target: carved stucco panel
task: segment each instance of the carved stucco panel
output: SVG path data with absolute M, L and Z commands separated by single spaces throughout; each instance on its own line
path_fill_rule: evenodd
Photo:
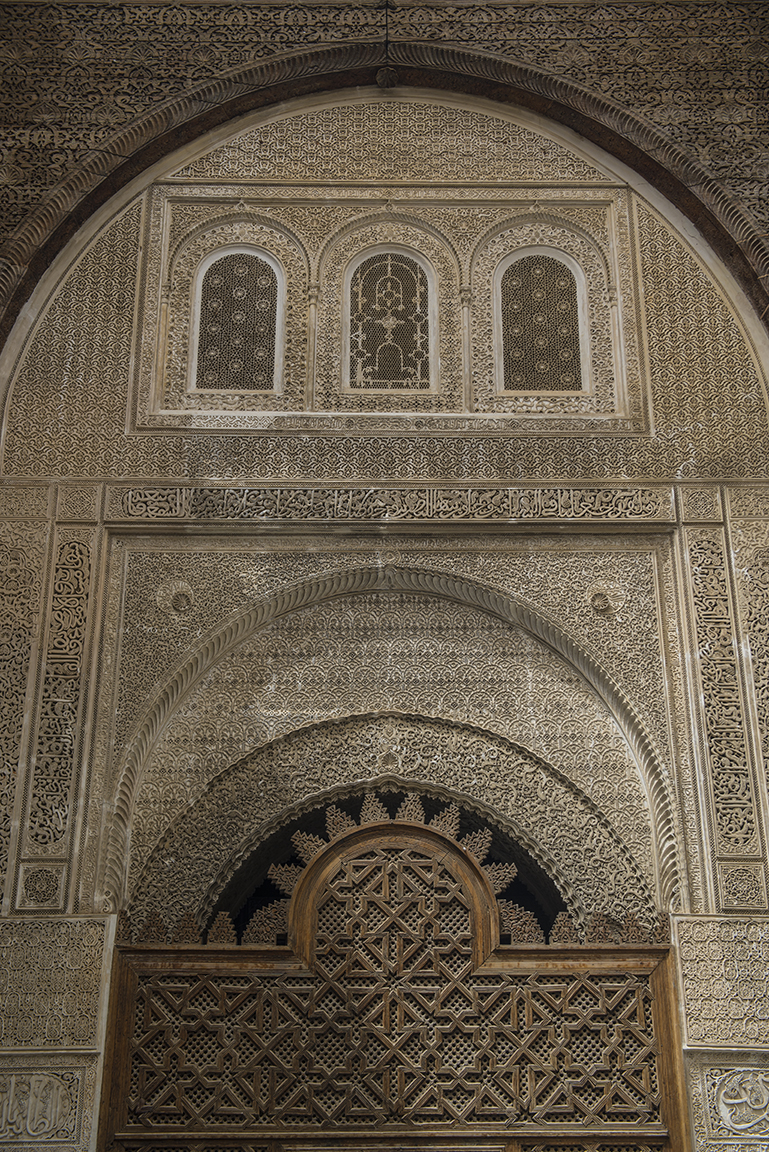
M 64 274 L 30 340 L 20 366 L 11 396 L 3 461 L 5 473 L 89 476 L 112 472 L 124 458 L 124 431 L 141 213 L 140 203 L 134 203 L 116 220 L 106 226 Z M 140 457 L 149 464 L 150 457 L 142 447 Z
M 678 960 L 684 999 L 686 1040 L 690 1045 L 704 1047 L 754 1047 L 769 1048 L 769 919 L 734 917 L 728 919 L 702 918 L 674 918 L 678 949 Z
M 695 1140 L 698 1152 L 765 1152 L 769 1130 L 769 1055 L 752 1049 L 727 1055 L 720 1061 L 696 1052 L 688 1052 L 686 1061 Z
M 364 717 L 307 728 L 256 752 L 213 780 L 200 802 L 178 817 L 148 862 L 132 893 L 131 911 L 139 923 L 152 908 L 162 908 L 167 923 L 172 924 L 183 914 L 201 910 L 211 889 L 231 874 L 243 851 L 259 840 L 259 831 L 287 809 L 334 787 L 377 777 L 385 772 L 475 797 L 517 829 L 522 842 L 554 877 L 579 917 L 598 910 L 622 923 L 628 913 L 649 925 L 655 916 L 653 895 L 627 849 L 595 807 L 558 773 L 499 737 L 457 725 L 407 717 Z
M 730 514 L 733 518 L 755 518 L 763 520 L 769 520 L 769 487 L 765 486 L 757 487 L 746 486 L 738 488 L 731 488 L 728 492 L 728 502 Z
M 49 511 L 49 487 L 41 485 L 33 486 L 20 485 L 11 483 L 0 487 L 0 520 L 18 518 L 22 519 L 47 518 Z
M 106 987 L 106 967 L 108 960 L 105 950 L 107 920 L 98 918 L 13 920 L 0 923 L 0 1048 L 28 1047 L 49 1048 L 96 1048 L 99 1043 L 99 1014 Z
M 49 1152 L 89 1152 L 94 1121 L 99 1056 L 91 1055 L 47 1053 L 43 1055 L 26 1053 L 0 1054 L 0 1146 L 22 1152 L 32 1149 L 45 1149 Z
M 578 673 L 530 636 L 467 607 L 418 595 L 373 593 L 319 605 L 282 618 L 250 638 L 216 666 L 185 699 L 166 727 L 146 767 L 134 805 L 131 838 L 131 873 L 136 877 L 159 838 L 223 768 L 257 747 L 310 723 L 333 717 L 390 711 L 419 713 L 477 725 L 515 740 L 554 766 L 592 798 L 628 846 L 651 887 L 655 882 L 650 817 L 643 785 L 624 738 L 610 712 Z

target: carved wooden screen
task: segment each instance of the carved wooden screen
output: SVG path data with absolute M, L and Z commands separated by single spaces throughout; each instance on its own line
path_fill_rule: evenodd
M 311 878 L 295 891 L 291 935 L 299 954 L 285 948 L 136 948 L 121 952 L 114 988 L 114 1075 L 107 1128 L 117 1149 L 277 1149 L 339 1148 L 341 1139 L 359 1146 L 417 1148 L 427 1139 L 451 1138 L 452 1148 L 631 1151 L 671 1147 L 665 1122 L 664 1061 L 658 1047 L 668 1009 L 663 947 L 636 949 L 528 946 L 497 948 L 479 965 L 479 942 L 488 939 L 479 900 L 491 892 L 486 880 L 468 886 L 472 864 L 427 832 L 411 837 L 389 830 L 349 837 L 322 854 Z

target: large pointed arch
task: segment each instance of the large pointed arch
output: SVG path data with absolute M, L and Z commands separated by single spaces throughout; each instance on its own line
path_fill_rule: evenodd
M 416 592 L 469 605 L 527 632 L 554 650 L 584 676 L 612 713 L 632 750 L 644 781 L 657 849 L 658 883 L 663 907 L 668 908 L 676 901 L 681 884 L 681 857 L 672 802 L 663 760 L 638 711 L 620 685 L 583 646 L 546 615 L 489 586 L 442 572 L 422 568 L 370 567 L 336 572 L 291 586 L 250 606 L 207 639 L 168 679 L 152 699 L 127 746 L 118 774 L 118 783 L 112 806 L 103 864 L 102 897 L 106 908 L 117 909 L 124 899 L 130 832 L 134 801 L 146 763 L 163 728 L 180 703 L 213 666 L 249 636 L 277 618 L 324 601 L 369 592 Z

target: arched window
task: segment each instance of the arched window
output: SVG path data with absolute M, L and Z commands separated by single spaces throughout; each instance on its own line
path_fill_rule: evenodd
M 350 390 L 430 390 L 433 385 L 435 332 L 436 322 L 432 272 L 426 262 L 401 250 L 386 249 L 370 252 L 358 260 L 348 273 L 346 331 L 346 383 Z
M 501 362 L 498 367 L 499 388 L 505 391 L 534 391 L 571 392 L 585 390 L 587 383 L 587 330 L 586 297 L 583 272 L 570 257 L 541 249 L 529 249 L 513 255 L 498 269 L 496 295 L 501 343 Z
M 271 391 L 278 387 L 283 304 L 283 275 L 278 263 L 265 253 L 241 245 L 213 253 L 204 261 L 198 272 L 193 321 L 194 372 L 192 386 L 194 390 Z

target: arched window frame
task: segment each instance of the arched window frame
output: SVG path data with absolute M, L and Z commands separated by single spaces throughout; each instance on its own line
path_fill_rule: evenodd
M 199 388 L 197 384 L 198 368 L 198 355 L 203 281 L 206 274 L 214 264 L 230 255 L 242 254 L 257 257 L 273 269 L 276 275 L 277 286 L 275 346 L 275 359 L 272 388 L 266 389 L 239 390 L 239 393 L 278 393 L 282 390 L 285 337 L 286 293 L 285 273 L 280 262 L 266 249 L 250 244 L 232 244 L 217 248 L 204 257 L 195 272 L 191 297 L 190 336 L 187 391 L 214 394 L 229 390 Z
M 497 392 L 509 394 L 523 394 L 559 396 L 592 394 L 593 390 L 590 350 L 589 300 L 586 278 L 582 267 L 572 256 L 562 250 L 542 245 L 530 245 L 514 251 L 501 261 L 495 270 L 493 284 L 493 315 L 495 382 Z M 574 275 L 577 298 L 581 388 L 572 390 L 560 389 L 505 389 L 504 362 L 504 339 L 502 309 L 502 279 L 510 267 L 527 257 L 536 255 L 549 257 L 564 265 Z
M 390 395 L 410 392 L 415 394 L 428 395 L 438 391 L 439 372 L 438 309 L 436 273 L 430 261 L 417 251 L 407 246 L 389 243 L 367 247 L 356 254 L 345 269 L 342 299 L 342 373 L 341 386 L 343 392 L 354 395 L 383 393 Z M 364 390 L 350 386 L 351 331 L 351 288 L 353 276 L 360 265 L 373 256 L 388 253 L 400 254 L 414 260 L 424 272 L 427 279 L 428 301 L 428 329 L 429 371 L 430 389 L 386 388 L 368 388 Z

